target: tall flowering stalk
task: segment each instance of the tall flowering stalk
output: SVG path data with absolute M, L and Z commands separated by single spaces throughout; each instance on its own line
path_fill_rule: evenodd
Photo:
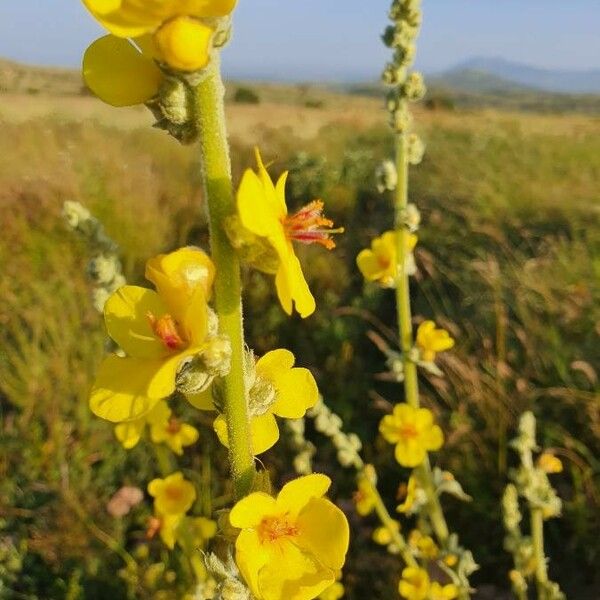
M 470 552 L 460 548 L 456 535 L 450 533 L 440 502 L 441 492 L 448 492 L 464 499 L 468 498 L 452 475 L 431 467 L 429 453 L 442 448 L 444 436 L 429 410 L 420 407 L 419 368 L 440 375 L 435 362 L 436 353 L 451 349 L 455 342 L 446 331 L 437 328 L 433 321 L 424 321 L 414 333 L 410 293 L 410 277 L 415 271 L 413 250 L 418 242 L 417 231 L 420 224 L 420 215 L 416 206 L 409 202 L 409 165 L 420 163 L 424 148 L 418 136 L 410 131 L 412 119 L 410 103 L 420 100 L 426 92 L 422 74 L 410 71 L 416 51 L 415 41 L 420 28 L 422 17 L 419 0 L 393 0 L 389 16 L 392 23 L 384 32 L 383 41 L 393 52 L 392 61 L 386 65 L 382 78 L 388 88 L 387 105 L 390 116 L 390 124 L 395 136 L 395 160 L 384 163 L 377 173 L 379 191 L 394 191 L 395 227 L 373 240 L 371 247 L 362 251 L 357 258 L 357 264 L 366 280 L 395 290 L 399 340 L 399 353 L 384 347 L 392 371 L 398 381 L 403 381 L 404 401 L 395 406 L 392 414 L 384 417 L 380 424 L 380 433 L 394 448 L 395 458 L 401 466 L 414 469 L 408 483 L 405 501 L 397 510 L 406 514 L 420 514 L 423 526 L 409 535 L 409 545 L 422 566 L 407 560 L 399 586 L 399 595 L 410 600 L 433 598 L 468 598 L 470 594 L 469 575 L 476 567 Z M 428 565 L 432 561 L 445 571 L 450 581 L 444 585 L 429 578 Z M 363 472 L 358 484 L 367 492 L 368 472 Z M 377 493 L 371 488 L 372 505 L 376 505 Z M 435 540 L 428 536 L 433 533 Z
M 228 448 L 236 505 L 220 519 L 221 537 L 229 544 L 220 556 L 209 554 L 205 564 L 215 586 L 214 598 L 311 600 L 326 591 L 339 594 L 339 577 L 350 540 L 345 514 L 325 497 L 331 482 L 327 476 L 313 473 L 287 483 L 276 496 L 272 493 L 269 472 L 256 470 L 255 457 L 272 447 L 280 436 L 276 417 L 299 420 L 318 400 L 317 384 L 309 370 L 296 366 L 292 352 L 278 348 L 259 358 L 245 345 L 243 327 L 241 261 L 273 276 L 278 298 L 287 315 L 295 310 L 305 319 L 317 308 L 293 244 L 318 244 L 329 250 L 335 248 L 333 223 L 323 215 L 324 203 L 318 199 L 289 214 L 285 190 L 287 173 L 274 183 L 256 149 L 257 169 L 246 169 L 236 192 L 232 179 L 224 111 L 224 91 L 219 64 L 219 48 L 228 41 L 235 0 L 164 0 L 160 2 L 83 0 L 90 12 L 110 33 L 91 44 L 84 57 L 84 79 L 94 93 L 113 106 L 144 104 L 156 115 L 156 124 L 184 144 L 199 144 L 204 192 L 209 218 L 211 256 L 199 248 L 185 248 L 147 260 L 145 276 L 156 289 L 124 285 L 112 290 L 104 305 L 105 326 L 117 349 L 101 363 L 89 400 L 93 413 L 116 424 L 116 436 L 127 449 L 136 445 L 148 427 L 153 443 L 166 445 L 178 456 L 200 437 L 196 428 L 172 419 L 169 401 L 178 402 L 183 395 L 198 410 L 217 413 L 213 421 L 214 434 Z M 154 499 L 154 516 L 149 528 L 171 550 L 178 546 L 193 559 L 193 570 L 204 573 L 196 553 L 216 532 L 213 523 L 191 515 L 199 495 L 193 482 L 186 479 L 181 471 L 169 472 L 174 461 L 163 461 L 162 476 L 150 482 L 147 491 Z M 200 577 L 202 597 L 206 597 L 207 577 Z

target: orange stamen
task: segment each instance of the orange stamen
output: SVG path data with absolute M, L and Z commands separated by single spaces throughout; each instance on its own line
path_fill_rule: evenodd
M 293 537 L 299 534 L 297 526 L 289 520 L 287 514 L 282 515 L 265 517 L 258 526 L 258 534 L 262 543 L 269 542 L 274 542 L 285 537 Z
M 334 223 L 323 216 L 324 203 L 320 200 L 314 200 L 294 214 L 283 219 L 283 225 L 288 239 L 307 244 L 317 243 L 322 245 L 329 250 L 334 249 L 336 245 L 330 235 L 344 232 L 344 228 L 332 229 Z
M 150 312 L 148 312 L 147 317 L 154 333 L 163 343 L 169 350 L 178 350 L 186 344 L 179 333 L 176 321 L 175 321 L 171 315 L 166 314 L 159 318 Z

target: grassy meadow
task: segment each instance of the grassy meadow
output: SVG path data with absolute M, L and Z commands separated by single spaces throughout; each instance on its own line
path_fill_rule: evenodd
M 564 461 L 565 471 L 553 479 L 564 502 L 564 517 L 546 523 L 551 576 L 575 600 L 598 598 L 600 549 L 600 342 L 600 202 L 600 121 L 588 115 L 519 113 L 488 109 L 420 110 L 415 123 L 428 148 L 423 162 L 411 171 L 411 194 L 424 213 L 413 289 L 415 321 L 434 317 L 458 339 L 456 349 L 440 358 L 446 377 L 425 376 L 422 402 L 435 412 L 447 434 L 447 445 L 433 459 L 456 474 L 474 500 L 470 505 L 446 500 L 449 521 L 482 566 L 472 581 L 482 587 L 479 598 L 506 598 L 511 557 L 502 548 L 503 533 L 499 501 L 515 456 L 507 446 L 519 414 L 531 408 L 539 419 L 538 439 Z M 87 248 L 66 229 L 60 214 L 64 200 L 79 200 L 97 216 L 120 247 L 127 280 L 141 284 L 145 259 L 185 244 L 206 244 L 207 235 L 196 154 L 149 127 L 152 118 L 144 109 L 114 110 L 89 97 L 19 92 L 0 94 L 0 200 L 2 230 L 0 249 L 0 598 L 31 599 L 126 598 L 122 579 L 115 575 L 123 566 L 124 548 L 142 562 L 165 551 L 144 542 L 145 514 L 141 509 L 120 520 L 106 512 L 107 501 L 123 484 L 142 485 L 156 473 L 155 458 L 143 444 L 128 453 L 117 444 L 111 427 L 88 412 L 87 394 L 106 341 L 101 320 L 91 305 L 86 275 Z M 248 343 L 260 354 L 279 345 L 290 348 L 315 375 L 326 401 L 365 442 L 364 457 L 378 467 L 384 492 L 393 510 L 398 484 L 408 476 L 391 458 L 392 448 L 377 438 L 377 423 L 401 393 L 397 385 L 389 382 L 378 343 L 395 344 L 393 294 L 364 283 L 353 261 L 375 234 L 392 226 L 392 200 L 376 193 L 373 171 L 393 151 L 380 100 L 309 88 L 259 88 L 260 104 L 229 103 L 228 111 L 235 179 L 252 163 L 252 146 L 259 145 L 274 174 L 290 168 L 291 206 L 322 196 L 330 216 L 347 230 L 335 252 L 305 251 L 306 270 L 319 307 L 307 321 L 287 318 L 274 300 L 272 281 L 257 272 L 246 273 L 246 323 Z M 353 473 L 341 471 L 326 440 L 309 428 L 308 436 L 319 448 L 314 467 L 333 476 L 333 497 L 346 510 L 354 530 L 346 598 L 394 598 L 399 563 L 369 540 L 374 522 L 360 520 L 352 507 Z M 223 469 L 224 457 L 209 427 L 201 428 L 204 455 L 187 457 L 189 472 Z M 265 453 L 263 461 L 281 481 L 291 475 L 291 453 Z M 170 598 L 148 589 L 136 598 Z

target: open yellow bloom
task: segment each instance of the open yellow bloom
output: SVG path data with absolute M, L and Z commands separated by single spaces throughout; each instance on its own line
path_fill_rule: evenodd
M 193 484 L 189 481 L 185 480 L 181 472 L 177 472 L 162 479 L 158 478 L 151 481 L 148 485 L 148 491 L 150 495 L 154 497 L 154 504 L 155 512 L 161 515 L 184 515 L 191 507 L 196 498 L 196 492 Z
M 237 196 L 238 212 L 242 226 L 255 235 L 266 240 L 278 256 L 278 265 L 275 277 L 277 293 L 282 306 L 287 314 L 291 314 L 294 307 L 304 319 L 313 313 L 316 305 L 303 274 L 299 261 L 295 254 L 292 241 L 308 244 L 317 243 L 329 249 L 335 248 L 335 244 L 330 236 L 333 223 L 322 216 L 323 204 L 320 200 L 313 201 L 293 215 L 288 215 L 285 194 L 287 172 L 274 184 L 265 168 L 258 150 L 256 150 L 258 172 L 248 169 L 244 174 L 240 184 Z
M 189 424 L 183 423 L 175 418 L 169 418 L 167 422 L 151 423 L 151 438 L 154 443 L 165 443 L 176 455 L 183 455 L 183 448 L 193 444 L 199 439 L 199 433 L 197 429 Z
M 397 233 L 394 231 L 387 231 L 380 236 L 374 239 L 371 243 L 371 248 L 362 250 L 357 257 L 356 261 L 359 269 L 367 281 L 376 281 L 383 287 L 395 287 L 397 275 Z M 408 236 L 408 240 L 407 251 L 412 252 L 416 246 L 419 238 L 411 232 Z
M 208 309 L 206 299 L 206 280 L 198 279 L 195 285 L 190 284 L 184 295 L 180 284 L 181 274 L 177 277 L 173 274 L 159 278 L 160 270 L 153 268 L 153 260 L 148 263 L 150 276 L 156 278 L 160 294 L 148 289 L 135 286 L 124 286 L 110 297 L 104 307 L 105 323 L 110 336 L 128 356 L 109 355 L 100 366 L 90 399 L 91 410 L 98 416 L 113 422 L 135 421 L 143 417 L 155 407 L 159 400 L 168 397 L 175 389 L 176 375 L 182 363 L 202 350 L 206 340 L 208 329 Z
M 394 408 L 392 415 L 386 415 L 380 422 L 379 430 L 385 440 L 395 445 L 395 457 L 399 464 L 405 467 L 415 467 L 421 464 L 425 459 L 427 451 L 437 450 L 443 445 L 443 433 L 439 426 L 434 424 L 433 415 L 430 410 L 423 408 L 418 409 L 406 404 L 397 404 Z
M 308 369 L 294 367 L 295 357 L 289 350 L 279 349 L 270 352 L 259 359 L 255 366 L 256 380 L 249 392 L 250 400 L 250 423 L 253 455 L 258 455 L 272 447 L 279 440 L 279 431 L 275 416 L 291 419 L 298 419 L 304 416 L 307 410 L 316 405 L 318 398 L 318 388 L 313 376 Z M 228 447 L 227 425 L 224 415 L 219 415 L 214 422 L 214 428 L 221 442 Z
M 454 584 L 447 584 L 443 586 L 437 582 L 433 582 L 431 585 L 429 599 L 432 600 L 455 600 L 458 596 L 458 587 Z
M 447 350 L 453 347 L 455 343 L 454 339 L 450 335 L 445 329 L 438 329 L 433 321 L 428 320 L 420 324 L 417 331 L 416 339 L 416 343 L 421 353 L 421 357 L 424 362 L 434 362 L 437 353 Z
M 373 489 L 373 486 L 366 477 L 360 477 L 358 481 L 358 490 L 354 493 L 353 498 L 358 514 L 362 516 L 367 516 L 374 510 L 377 502 L 377 497 Z
M 160 2 L 148 2 L 144 0 L 82 0 L 93 16 L 111 33 L 92 44 L 85 53 L 83 64 L 84 79 L 91 90 L 104 101 L 115 106 L 124 106 L 145 103 L 155 96 L 163 79 L 162 73 L 155 61 L 163 62 L 178 71 L 194 71 L 205 67 L 209 63 L 216 18 L 228 15 L 234 8 L 236 0 L 164 0 Z
M 115 435 L 125 449 L 131 449 L 138 444 L 144 432 L 146 425 L 167 426 L 171 412 L 166 402 L 159 401 L 153 409 L 145 416 L 137 420 L 120 423 L 115 426 Z
M 559 458 L 552 454 L 548 452 L 543 452 L 539 457 L 537 462 L 537 466 L 541 469 L 548 474 L 554 474 L 562 472 L 563 466 L 562 462 Z
M 399 583 L 399 595 L 408 600 L 427 600 L 430 589 L 430 579 L 428 573 L 423 569 L 415 567 L 406 567 L 402 572 L 402 578 Z
M 331 483 L 330 478 L 320 474 L 313 474 L 293 480 L 284 486 L 276 498 L 260 492 L 251 494 L 238 502 L 230 513 L 231 526 L 241 529 L 236 542 L 236 562 L 253 595 L 259 600 L 312 600 L 334 583 L 338 572 L 344 564 L 349 541 L 349 528 L 347 520 L 342 511 L 324 497 Z
M 425 535 L 418 529 L 413 529 L 410 534 L 408 540 L 409 545 L 415 549 L 420 557 L 430 560 L 434 560 L 439 554 L 439 548 L 431 536 Z

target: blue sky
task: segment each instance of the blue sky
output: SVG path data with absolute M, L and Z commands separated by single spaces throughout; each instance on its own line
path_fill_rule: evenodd
M 240 0 L 235 17 L 235 37 L 224 53 L 225 70 L 230 76 L 294 80 L 343 80 L 376 78 L 387 55 L 378 38 L 385 25 L 389 0 Z M 429 73 L 439 71 L 475 56 L 500 57 L 542 67 L 575 69 L 600 68 L 600 0 L 423 0 L 425 20 L 419 46 L 418 66 Z M 0 0 L 0 56 L 37 64 L 77 66 L 85 46 L 102 31 L 88 15 L 78 0 Z

